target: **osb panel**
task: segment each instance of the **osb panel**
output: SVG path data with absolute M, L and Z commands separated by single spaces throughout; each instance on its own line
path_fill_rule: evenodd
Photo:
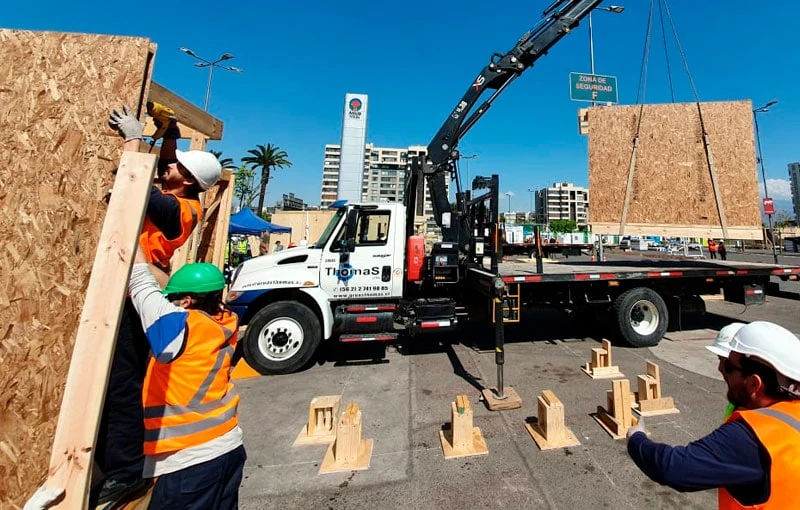
M 336 210 L 328 209 L 317 211 L 278 211 L 273 214 L 270 220 L 273 224 L 293 229 L 291 234 L 271 234 L 269 250 L 271 254 L 276 240 L 280 240 L 282 245 L 286 248 L 292 241 L 296 244 L 305 237 L 306 218 L 308 218 L 309 233 L 308 238 L 308 243 L 312 244 L 317 241 L 332 217 Z
M 50 451 L 78 321 L 106 207 L 104 197 L 112 182 L 112 173 L 120 154 L 120 140 L 105 125 L 110 110 L 124 103 L 138 109 L 145 92 L 150 46 L 148 39 L 58 33 L 0 30 L 0 157 L 0 237 L 4 242 L 0 254 L 0 381 L 0 505 L 21 504 L 45 478 Z
M 686 226 L 721 226 L 705 152 L 697 107 L 695 103 L 647 105 L 643 107 L 636 166 L 626 223 Z M 751 101 L 700 103 L 715 165 L 727 226 L 761 230 L 752 115 Z M 589 115 L 589 223 L 617 223 L 621 222 L 634 136 L 641 106 L 591 107 Z

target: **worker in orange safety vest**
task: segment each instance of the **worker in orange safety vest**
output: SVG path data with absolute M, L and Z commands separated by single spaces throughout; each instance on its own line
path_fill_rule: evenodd
M 128 285 L 132 301 L 141 319 L 150 349 L 150 358 L 142 392 L 145 435 L 144 445 L 145 459 L 143 473 L 144 478 L 156 478 L 149 509 L 235 509 L 238 505 L 238 491 L 246 458 L 238 416 L 239 397 L 230 379 L 231 363 L 238 338 L 237 316 L 223 305 L 222 294 L 225 284 L 223 274 L 216 266 L 206 263 L 186 264 L 173 274 L 162 292 L 150 270 L 143 252 L 139 249 Z
M 643 419 L 628 431 L 628 453 L 636 465 L 652 480 L 680 491 L 694 491 L 715 488 L 719 489 L 718 504 L 721 510 L 753 509 L 774 510 L 799 509 L 800 501 L 795 491 L 800 478 L 800 356 L 800 339 L 780 325 L 757 320 L 740 328 L 734 335 L 730 345 L 730 354 L 722 363 L 728 399 L 736 408 L 723 425 L 708 435 L 685 446 L 675 447 L 651 441 L 645 433 Z

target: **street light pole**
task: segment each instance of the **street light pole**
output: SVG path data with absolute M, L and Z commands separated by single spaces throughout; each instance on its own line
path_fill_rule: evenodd
M 467 156 L 461 155 L 460 158 L 466 160 L 466 173 L 467 175 L 466 184 L 469 188 L 468 189 L 472 189 L 470 181 L 469 164 L 469 160 L 478 158 L 478 154 L 474 154 Z
M 219 58 L 214 61 L 210 61 L 198 55 L 192 50 L 185 47 L 181 47 L 180 50 L 195 59 L 200 61 L 194 64 L 196 67 L 200 68 L 209 67 L 209 73 L 204 104 L 204 111 L 208 111 L 211 87 L 213 78 L 213 71 L 215 67 L 238 73 L 243 73 L 242 69 L 232 66 L 219 65 L 221 62 L 233 59 L 233 55 L 229 53 L 223 53 Z
M 590 11 L 588 15 L 589 44 L 591 71 L 591 75 L 595 76 L 595 66 L 594 49 L 593 32 L 592 11 Z M 619 14 L 623 12 L 625 8 L 621 6 L 612 5 L 607 7 L 598 7 L 593 10 L 596 10 L 610 12 L 615 14 Z M 592 106 L 596 106 L 596 102 L 593 98 L 592 102 Z
M 757 114 L 769 112 L 771 107 L 778 103 L 778 101 L 774 100 L 762 106 L 753 110 L 754 125 L 758 154 L 758 161 L 760 166 L 763 183 L 765 198 L 769 198 L 768 190 L 765 172 L 758 120 Z M 775 243 L 775 238 L 772 219 L 772 214 L 767 214 L 768 218 L 768 225 L 771 239 L 773 259 L 775 264 L 778 264 L 778 258 Z
M 534 194 L 536 190 L 530 187 L 527 191 L 531 194 L 530 203 L 530 210 L 533 215 L 534 212 Z

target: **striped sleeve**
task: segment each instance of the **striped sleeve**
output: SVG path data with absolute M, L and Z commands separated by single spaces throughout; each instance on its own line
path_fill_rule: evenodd
M 159 286 L 149 269 L 148 264 L 135 264 L 132 269 L 129 285 L 129 290 L 133 304 L 139 315 L 153 354 L 160 363 L 168 363 L 177 358 L 183 350 L 186 333 L 186 321 L 188 317 L 188 312 L 182 308 L 174 305 L 162 294 Z

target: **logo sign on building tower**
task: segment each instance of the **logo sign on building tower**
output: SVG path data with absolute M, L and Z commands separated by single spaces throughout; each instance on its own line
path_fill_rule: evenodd
M 355 97 L 350 100 L 348 104 L 349 110 L 348 114 L 351 119 L 360 119 L 362 114 L 362 110 L 363 104 L 360 98 Z

